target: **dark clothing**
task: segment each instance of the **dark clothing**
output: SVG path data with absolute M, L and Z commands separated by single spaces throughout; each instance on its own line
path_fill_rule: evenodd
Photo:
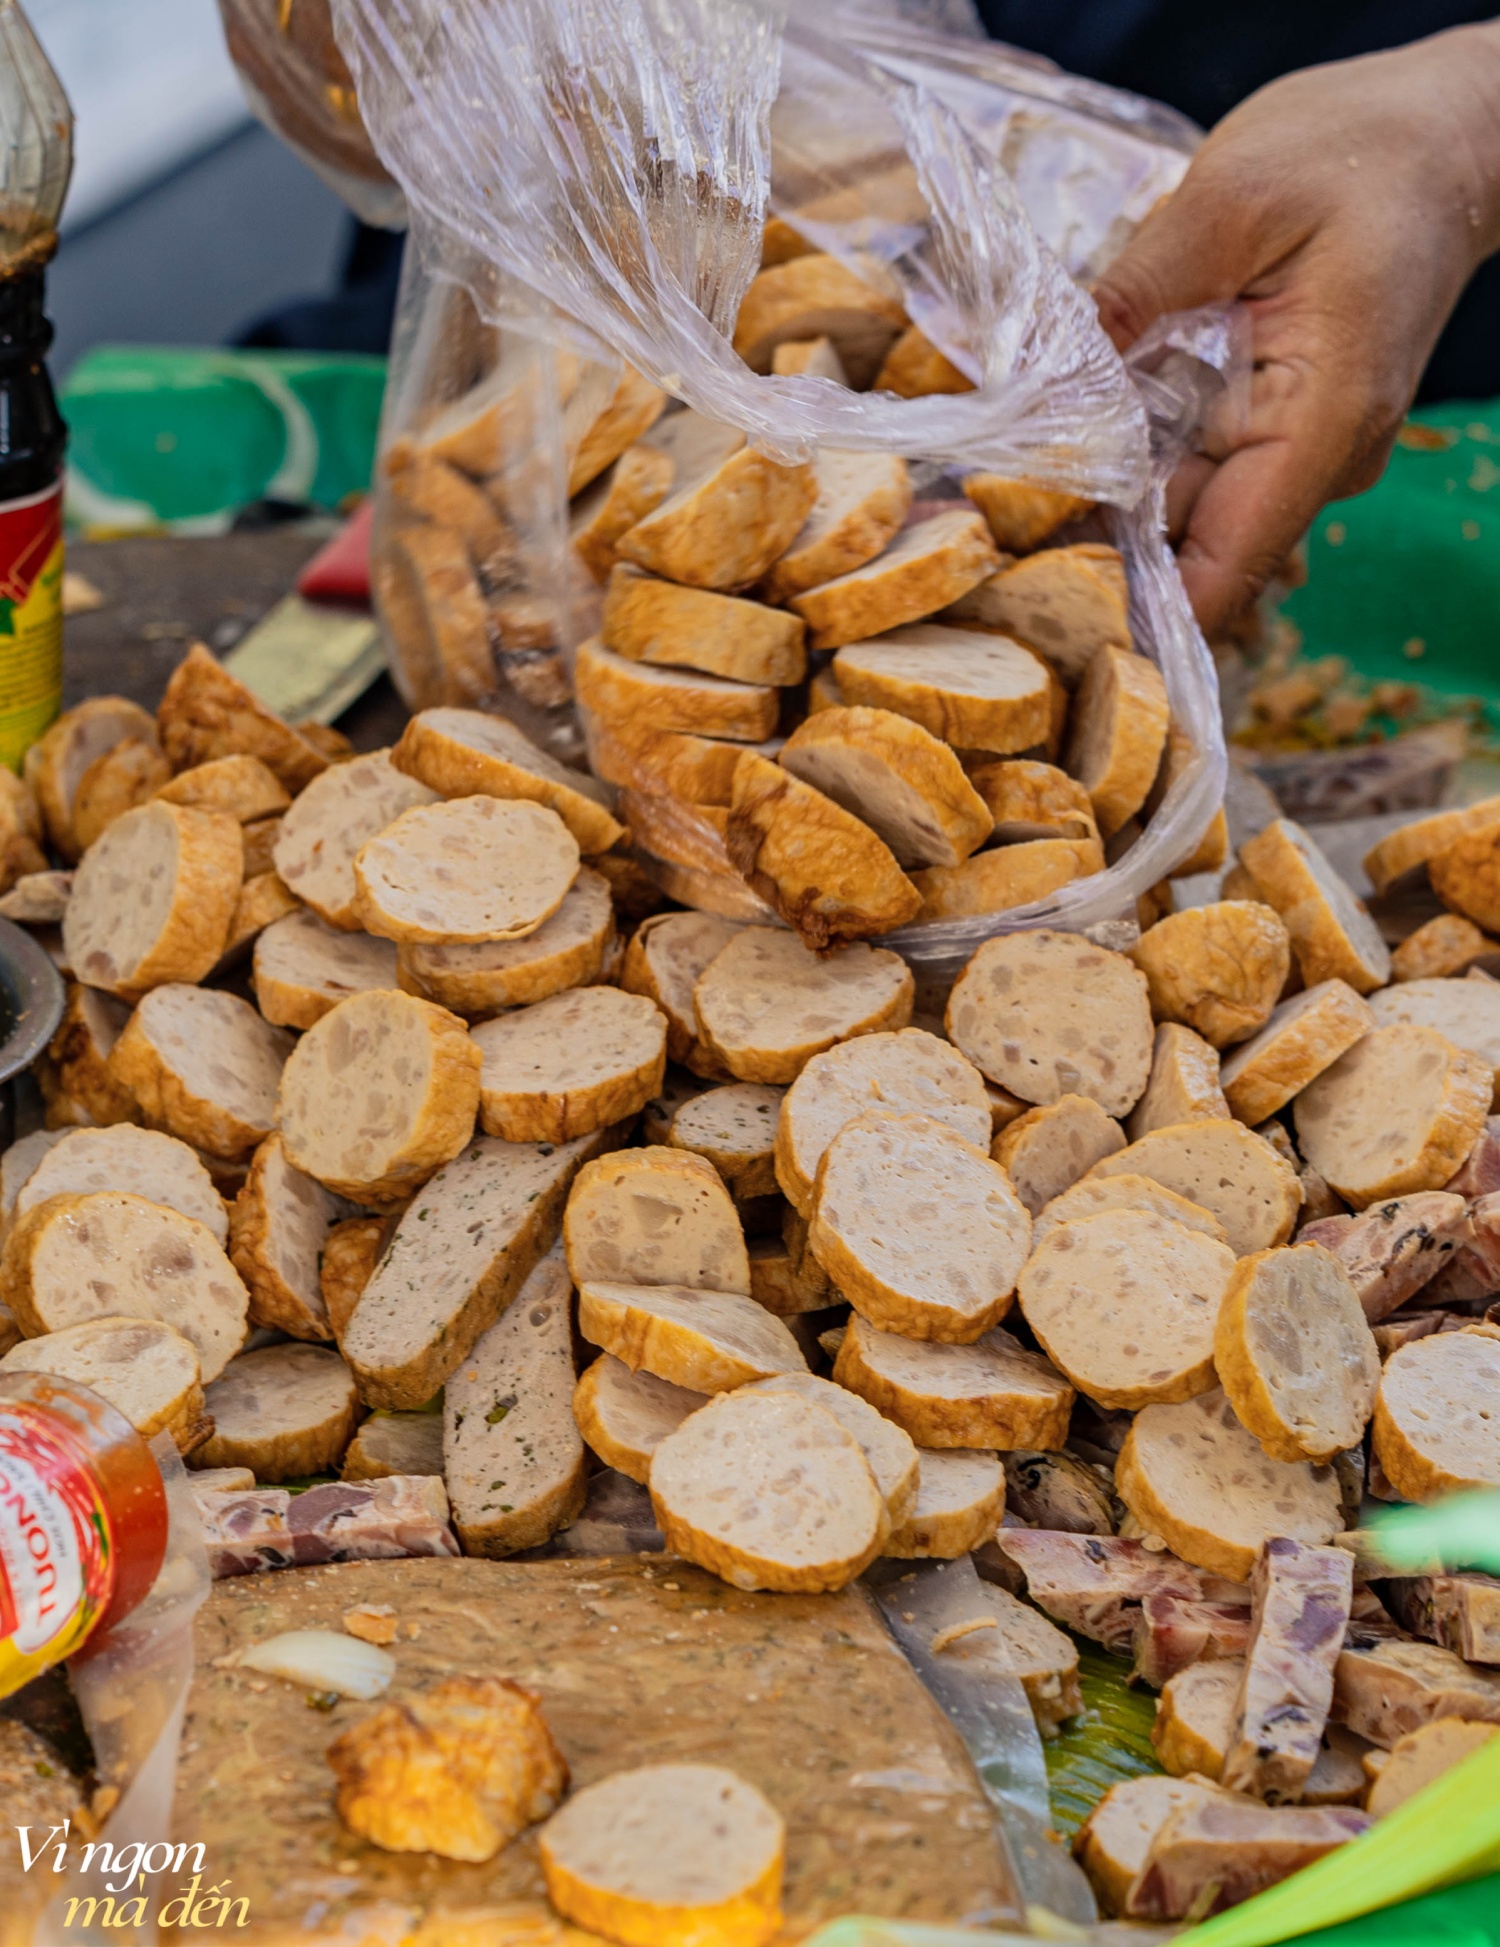
M 1496 4 L 1465 5 L 1453 0 L 1261 0 L 1253 4 L 1206 0 L 977 0 L 978 11 L 991 36 L 1049 57 L 1065 69 L 1166 102 L 1207 128 L 1259 87 L 1289 71 L 1401 45 L 1448 28 L 1495 18 Z M 1500 396 L 1500 260 L 1498 256 L 1482 266 L 1471 281 L 1434 351 L 1418 393 L 1419 402 Z
M 1290 70 L 1400 45 L 1452 26 L 1493 18 L 1496 0 L 1474 6 L 1447 0 L 1178 0 L 977 0 L 978 11 L 991 36 L 1048 57 L 1067 70 L 1165 101 L 1207 128 L 1258 87 Z M 254 323 L 239 343 L 290 348 L 382 352 L 389 342 L 403 239 L 356 224 L 337 295 L 291 305 Z M 1419 392 L 1420 401 L 1500 396 L 1500 261 L 1497 256 L 1475 275 L 1434 351 Z

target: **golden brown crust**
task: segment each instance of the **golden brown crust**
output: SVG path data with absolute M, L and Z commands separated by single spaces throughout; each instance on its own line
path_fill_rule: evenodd
M 336 1338 L 340 1338 L 389 1240 L 393 1224 L 392 1218 L 374 1216 L 348 1218 L 330 1228 L 320 1262 L 320 1288 L 330 1327 Z
M 486 1064 L 481 1076 L 480 1120 L 485 1132 L 511 1142 L 562 1143 L 637 1115 L 663 1086 L 666 1055 L 666 1017 L 646 998 L 599 986 L 555 995 L 529 1009 L 512 1011 L 478 1027 L 474 1034 Z M 591 1049 L 597 1036 L 607 1038 L 609 1054 L 595 1059 Z
M 734 773 L 748 746 L 687 733 L 634 727 L 622 718 L 606 723 L 595 716 L 586 729 L 592 767 L 597 777 L 618 787 L 658 790 L 689 803 L 726 806 L 731 802 Z
M 869 823 L 903 866 L 957 865 L 987 840 L 994 826 L 991 814 L 951 749 L 910 719 L 887 711 L 839 706 L 816 713 L 793 732 L 779 756 L 782 766 Z
M 740 681 L 784 685 L 800 683 L 806 673 L 805 626 L 797 617 L 762 603 L 705 589 L 684 587 L 649 574 L 623 561 L 611 571 L 604 602 L 600 637 L 611 650 L 634 661 L 690 668 Z
M 1461 974 L 1479 957 L 1492 953 L 1500 953 L 1500 942 L 1489 937 L 1468 919 L 1455 913 L 1442 913 L 1418 928 L 1392 950 L 1391 981 L 1398 983 L 1421 979 L 1450 977 Z
M 905 529 L 884 553 L 865 565 L 789 598 L 789 605 L 807 622 L 812 649 L 836 648 L 930 616 L 955 601 L 1000 564 L 983 520 L 976 514 L 941 513 Z
M 1130 1113 L 1126 1125 L 1132 1143 L 1154 1129 L 1196 1119 L 1228 1119 L 1231 1112 L 1221 1085 L 1221 1068 L 1217 1051 L 1190 1029 L 1178 1023 L 1164 1023 L 1156 1028 L 1150 1075 L 1145 1092 Z
M 1427 860 L 1431 884 L 1445 904 L 1489 931 L 1500 930 L 1500 819 L 1492 815 L 1487 822 L 1471 828 Z
M 1386 983 L 1390 968 L 1390 954 L 1369 916 L 1304 831 L 1288 819 L 1278 818 L 1240 847 L 1240 860 L 1252 875 L 1260 897 L 1277 910 L 1288 928 L 1305 983 L 1310 987 L 1330 978 L 1340 978 L 1362 995 Z
M 158 1128 L 218 1158 L 241 1158 L 263 1141 L 269 1130 L 265 1124 L 249 1121 L 221 1102 L 196 1093 L 156 1045 L 138 1007 L 108 1057 L 111 1075 L 138 1100 L 146 1124 Z M 265 1037 L 276 1051 L 277 1059 L 284 1059 L 293 1038 L 264 1024 L 252 1007 L 226 995 L 214 995 L 219 1006 L 233 1012 L 237 1030 Z
M 411 717 L 390 756 L 395 769 L 417 780 L 446 799 L 478 795 L 528 800 L 555 810 L 573 834 L 584 855 L 609 851 L 625 833 L 606 807 L 584 791 L 507 759 L 501 751 L 479 748 L 445 732 L 443 725 L 424 712 Z
M 1107 644 L 1093 656 L 1075 694 L 1065 768 L 1086 787 L 1101 833 L 1109 838 L 1142 808 L 1157 773 L 1170 719 L 1166 691 L 1160 671 L 1147 658 Z
M 775 687 L 732 683 L 727 680 L 662 670 L 612 655 L 596 639 L 579 645 L 574 673 L 575 691 L 580 705 L 597 713 L 609 727 L 633 737 L 636 729 L 663 730 L 757 742 L 773 734 L 781 705 Z
M 472 1133 L 478 1107 L 482 1058 L 462 1019 L 431 1003 L 389 990 L 353 996 L 335 1007 L 298 1042 L 289 1059 L 278 1102 L 278 1115 L 288 1159 L 328 1188 L 357 1201 L 391 1203 L 410 1193 L 461 1150 Z M 403 1136 L 368 1175 L 340 1174 L 338 1161 L 319 1142 L 307 1112 L 321 1091 L 318 1064 L 331 1060 L 335 1069 L 347 1067 L 348 1057 L 329 1052 L 354 1045 L 382 1011 L 398 1008 L 412 1013 L 428 1043 L 429 1064 L 417 1113 Z M 300 1086 L 299 1069 L 307 1069 L 307 1087 Z
M 1050 736 L 1056 683 L 1044 663 L 1021 645 L 977 631 L 960 631 L 933 626 L 910 630 L 907 639 L 845 646 L 832 665 L 841 703 L 884 708 L 909 717 L 958 750 L 1017 751 L 1044 745 Z M 936 673 L 929 651 L 951 641 L 965 650 L 987 648 L 1003 661 L 1010 694 L 986 694 L 983 682 L 967 682 L 964 672 Z M 890 651 L 904 652 L 893 662 Z
M 1175 1021 L 1193 1029 L 1217 1049 L 1248 1038 L 1266 1023 L 1285 984 L 1291 959 L 1288 931 L 1272 910 L 1256 903 L 1226 901 L 1189 909 L 1158 921 L 1129 952 L 1147 978 L 1153 1015 L 1157 1021 Z
M 1093 542 L 1041 551 L 1004 567 L 957 604 L 951 619 L 997 628 L 1027 645 L 1046 660 L 1069 689 L 1077 685 L 1097 650 L 1108 643 L 1128 651 L 1133 646 L 1128 619 L 1128 592 L 1119 551 Z
M 1442 1188 L 1458 1170 L 1478 1138 L 1492 1103 L 1494 1069 L 1481 1055 L 1455 1046 L 1434 1029 L 1409 1022 L 1395 1022 L 1367 1033 L 1298 1095 L 1294 1114 L 1302 1156 L 1356 1210 L 1401 1195 Z
M 707 478 L 675 494 L 618 539 L 616 554 L 669 580 L 695 587 L 731 591 L 747 588 L 760 579 L 798 533 L 813 505 L 817 489 L 810 464 L 783 466 L 748 446 L 741 446 Z
M 970 782 L 988 809 L 996 838 L 1003 843 L 1052 838 L 1079 840 L 1099 837 L 1090 799 L 1083 786 L 1056 765 L 1029 759 L 986 760 L 970 770 Z
M 153 740 L 127 738 L 93 760 L 80 779 L 74 796 L 71 822 L 73 853 L 80 856 L 117 818 L 155 795 L 172 777 L 171 766 Z
M 889 931 L 916 917 L 921 898 L 887 847 L 867 825 L 781 767 L 761 757 L 746 754 L 736 771 L 726 842 L 730 860 L 755 891 L 765 898 L 814 951 Z
M 812 461 L 820 495 L 806 523 L 766 576 L 760 591 L 768 602 L 786 603 L 802 591 L 822 585 L 876 558 L 897 535 L 912 503 L 913 489 L 907 464 L 896 456 L 861 454 L 862 487 L 850 497 L 847 476 L 853 455 L 834 454 Z
M 984 516 L 997 546 L 1010 553 L 1026 554 L 1046 543 L 1064 525 L 1089 513 L 1096 503 L 1083 497 L 984 472 L 969 475 L 962 485 L 965 493 Z
M 1003 1352 L 1005 1371 L 976 1379 L 972 1390 L 959 1397 L 924 1384 L 919 1374 L 891 1374 L 865 1354 L 865 1335 L 872 1332 L 875 1347 L 885 1338 L 856 1317 L 850 1322 L 836 1356 L 833 1377 L 908 1432 L 918 1447 L 1014 1451 L 1057 1451 L 1065 1438 L 1075 1397 L 1073 1388 L 1043 1357 L 1025 1351 L 1000 1328 L 979 1343 L 979 1347 L 926 1347 L 921 1350 L 937 1357 L 965 1356 L 997 1343 Z
M 230 1206 L 228 1253 L 251 1295 L 250 1319 L 253 1325 L 275 1327 L 298 1339 L 328 1341 L 334 1335 L 328 1318 L 311 1310 L 301 1295 L 287 1283 L 278 1267 L 272 1233 L 274 1220 L 267 1177 L 282 1146 L 279 1135 L 273 1133 L 256 1148 L 246 1179 Z
M 260 758 L 243 753 L 212 759 L 181 772 L 159 787 L 154 795 L 167 801 L 197 808 L 223 812 L 235 818 L 243 825 L 280 815 L 289 807 L 292 798 L 276 776 Z
M 382 457 L 380 467 L 394 503 L 417 517 L 458 534 L 476 563 L 493 570 L 503 570 L 515 562 L 516 544 L 485 492 L 450 462 L 420 447 L 410 436 L 402 435 L 392 442 Z
M 572 548 L 596 582 L 603 583 L 617 560 L 616 545 L 622 536 L 655 510 L 671 490 L 674 468 L 669 453 L 644 446 L 634 446 L 620 456 L 607 480 L 599 482 L 573 509 L 570 538 Z
M 259 757 L 293 795 L 327 767 L 328 759 L 295 729 L 270 711 L 199 643 L 193 644 L 170 678 L 156 717 L 162 748 L 178 772 L 217 757 L 245 753 Z
M 908 327 L 893 343 L 872 385 L 873 391 L 890 391 L 903 398 L 965 393 L 975 389 L 973 382 L 948 359 L 915 325 Z
M 1104 853 L 1098 839 L 1040 839 L 988 849 L 955 866 L 926 868 L 910 875 L 922 899 L 919 919 L 922 923 L 1002 912 L 1042 899 L 1066 884 L 1104 870 Z
M 100 876 L 95 884 L 89 862 L 80 867 L 64 922 L 64 940 L 77 973 L 89 983 L 132 1001 L 158 985 L 176 981 L 196 982 L 205 977 L 220 960 L 241 887 L 242 849 L 239 823 L 221 814 L 171 805 L 146 804 L 123 816 L 107 836 L 108 846 L 121 848 L 118 858 L 125 861 L 136 834 L 168 820 L 175 852 L 172 905 L 156 938 L 134 967 L 122 967 L 83 944 L 92 904 L 94 929 L 128 897 L 111 879 L 103 850 L 93 853 L 93 868 Z
M 567 490 L 570 497 L 579 494 L 654 425 L 667 405 L 667 394 L 627 364 L 607 405 L 585 432 L 570 465 Z
M 153 747 L 157 740 L 157 724 L 148 712 L 126 698 L 113 696 L 91 697 L 61 715 L 27 753 L 26 773 L 50 842 L 68 863 L 76 861 L 82 849 L 73 832 L 72 815 L 79 782 L 94 759 L 125 740 L 136 740 Z M 41 829 L 33 829 L 22 808 L 21 828 L 33 839 L 41 838 Z
M 461 536 L 449 528 L 410 525 L 389 537 L 379 561 L 383 572 L 376 582 L 377 596 L 401 648 L 433 666 L 424 683 L 416 685 L 416 702 L 477 703 L 494 692 L 498 683 L 484 595 Z
M 128 1017 L 120 1003 L 74 983 L 70 988 L 61 1021 L 36 1072 L 45 1100 L 61 1096 L 80 1106 L 98 1127 L 139 1120 L 141 1111 L 132 1091 L 118 1079 L 109 1066 L 109 1054 Z M 93 1022 L 101 1021 L 111 1038 L 104 1044 Z
M 1363 867 L 1377 895 L 1383 893 L 1400 877 L 1435 858 L 1467 833 L 1495 823 L 1500 817 L 1500 797 L 1490 797 L 1468 806 L 1441 811 L 1409 822 L 1383 837 L 1364 855 Z
M 769 372 L 775 348 L 784 341 L 826 335 L 833 340 L 853 387 L 863 390 L 879 369 L 894 338 L 909 324 L 904 308 L 896 298 L 878 291 L 832 256 L 811 251 L 763 268 L 749 284 L 736 320 L 732 345 L 754 372 Z
M 1369 1004 L 1343 981 L 1331 980 L 1305 990 L 1274 1011 L 1263 1032 L 1234 1053 L 1221 1073 L 1223 1092 L 1235 1117 L 1253 1127 L 1275 1114 L 1376 1025 Z
M 1239 1420 L 1273 1460 L 1324 1464 L 1360 1442 L 1372 1410 L 1380 1367 L 1376 1347 L 1357 1295 L 1338 1259 L 1320 1244 L 1313 1243 L 1258 1252 L 1238 1261 L 1230 1276 L 1214 1327 L 1214 1363 L 1220 1383 Z M 1284 1325 L 1293 1319 L 1297 1344 L 1289 1348 Z M 1316 1392 L 1304 1380 L 1308 1365 L 1318 1373 Z
M 1500 1462 L 1495 1453 L 1495 1423 L 1500 1414 L 1500 1333 L 1494 1326 L 1480 1325 L 1419 1340 L 1395 1351 L 1382 1370 L 1372 1424 L 1373 1451 L 1393 1489 L 1404 1500 L 1423 1503 L 1466 1489 L 1500 1486 Z

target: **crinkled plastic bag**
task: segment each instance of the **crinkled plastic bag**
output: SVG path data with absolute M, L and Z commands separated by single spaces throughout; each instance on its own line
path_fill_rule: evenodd
M 1126 557 L 1135 644 L 1160 665 L 1174 719 L 1196 751 L 1137 841 L 1107 870 L 1025 908 L 886 935 L 924 974 L 952 974 L 985 937 L 1042 924 L 1083 930 L 1134 917 L 1134 901 L 1192 850 L 1221 799 L 1225 762 L 1214 672 L 1163 536 L 1164 482 L 1212 402 L 1223 411 L 1237 367 L 1234 321 L 1217 313 L 1163 321 L 1127 366 L 1111 345 L 1081 284 L 1184 168 L 1192 136 L 1180 119 L 998 48 L 899 21 L 867 2 L 792 20 L 771 0 L 332 0 L 336 27 L 376 149 L 404 189 L 429 272 L 466 287 L 500 336 L 539 340 L 558 370 L 581 358 L 607 379 L 623 362 L 706 416 L 735 425 L 775 460 L 797 462 L 822 447 L 906 455 L 923 496 L 974 468 L 1086 495 L 1103 503 L 1102 532 Z M 731 327 L 760 260 L 762 222 L 768 208 L 901 303 L 927 336 L 978 384 L 972 392 L 911 398 L 848 390 L 825 378 L 757 375 L 732 350 Z M 576 640 L 587 613 L 558 582 L 551 596 L 564 647 Z M 555 538 L 564 518 L 560 494 L 546 515 Z M 698 867 L 678 864 L 676 882 L 690 886 Z
M 352 81 L 334 39 L 327 0 L 218 0 L 226 42 L 252 112 L 302 158 L 365 222 L 382 228 L 403 229 L 406 218 L 401 191 L 377 158 L 361 121 Z

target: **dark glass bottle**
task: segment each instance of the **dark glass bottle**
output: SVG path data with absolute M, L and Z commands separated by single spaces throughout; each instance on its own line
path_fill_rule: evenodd
M 16 0 L 0 0 L 0 761 L 19 771 L 27 749 L 59 712 L 62 686 L 62 478 L 66 433 L 44 360 L 53 334 L 44 309 L 44 267 L 56 249 L 56 226 L 71 169 L 72 116 L 60 84 Z

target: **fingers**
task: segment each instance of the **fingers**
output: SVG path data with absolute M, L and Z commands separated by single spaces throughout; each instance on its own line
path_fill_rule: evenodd
M 1238 296 L 1261 270 L 1253 236 L 1220 189 L 1218 164 L 1200 156 L 1170 199 L 1157 207 L 1124 250 L 1102 273 L 1093 290 L 1102 324 L 1118 349 L 1126 351 L 1159 316 Z

